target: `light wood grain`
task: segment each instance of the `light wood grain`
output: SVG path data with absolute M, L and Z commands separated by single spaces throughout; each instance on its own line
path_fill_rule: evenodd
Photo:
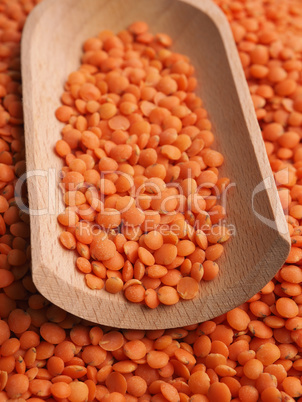
M 51 173 L 51 178 L 36 175 L 28 179 L 29 200 L 31 209 L 47 209 L 47 213 L 40 216 L 31 216 L 32 272 L 34 282 L 41 293 L 55 304 L 76 315 L 101 324 L 123 328 L 135 328 L 150 329 L 182 326 L 206 320 L 223 313 L 248 299 L 266 284 L 282 265 L 289 251 L 289 240 L 284 219 L 245 79 L 227 21 L 221 11 L 209 0 L 173 0 L 44 0 L 31 14 L 26 23 L 22 40 L 22 68 L 26 139 L 27 171 L 38 170 Z M 78 68 L 82 42 L 105 28 L 117 32 L 137 19 L 148 21 L 153 32 L 168 32 L 174 40 L 174 49 L 188 55 L 196 68 L 199 85 L 198 91 L 209 113 L 217 140 L 214 147 L 225 155 L 225 161 L 221 174 L 229 177 L 235 185 L 229 192 L 227 199 L 228 222 L 236 227 L 236 233 L 226 247 L 225 253 L 219 262 L 221 273 L 217 279 L 209 283 L 203 283 L 198 298 L 169 307 L 160 307 L 154 310 L 125 302 L 123 295 L 111 295 L 104 291 L 91 291 L 84 283 L 84 276 L 76 271 L 74 265 L 75 253 L 64 250 L 58 243 L 58 236 L 61 231 L 57 223 L 57 214 L 64 208 L 58 186 L 61 161 L 53 152 L 54 145 L 60 137 L 61 124 L 55 119 L 54 111 L 60 104 L 59 98 L 68 74 Z M 275 227 L 266 224 L 254 214 L 252 206 L 253 192 L 256 186 L 268 177 L 272 185 L 269 190 L 259 192 L 254 199 L 254 207 L 259 214 L 269 220 Z

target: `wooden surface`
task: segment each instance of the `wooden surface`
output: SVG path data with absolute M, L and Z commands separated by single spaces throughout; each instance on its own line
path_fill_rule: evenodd
M 44 0 L 27 19 L 22 41 L 22 67 L 26 141 L 27 171 L 39 170 L 28 181 L 30 207 L 35 210 L 44 210 L 40 216 L 31 216 L 32 271 L 34 282 L 41 293 L 55 304 L 74 314 L 92 321 L 113 327 L 151 329 L 183 326 L 209 319 L 223 313 L 250 298 L 270 280 L 284 262 L 289 250 L 289 240 L 285 222 L 274 184 L 246 82 L 228 24 L 221 11 L 209 0 L 181 0 Z M 199 91 L 214 127 L 216 139 L 215 148 L 225 155 L 225 163 L 219 174 L 228 176 L 235 185 L 229 192 L 227 199 L 228 223 L 234 225 L 236 233 L 226 246 L 224 256 L 218 261 L 222 271 L 216 280 L 202 284 L 199 297 L 191 301 L 181 302 L 174 306 L 162 307 L 152 310 L 126 302 L 122 295 L 111 295 L 104 291 L 92 291 L 85 286 L 84 275 L 75 271 L 76 253 L 64 250 L 57 242 L 61 229 L 57 223 L 57 215 L 63 208 L 58 184 L 61 161 L 53 151 L 56 141 L 61 137 L 60 130 L 62 126 L 55 118 L 54 111 L 60 104 L 59 98 L 68 74 L 78 68 L 81 46 L 85 39 L 107 28 L 117 32 L 136 20 L 146 20 L 150 25 L 152 32 L 167 32 L 175 40 L 173 49 L 188 55 L 196 68 L 199 84 Z M 271 184 L 269 191 L 261 191 L 252 199 L 254 188 L 266 178 Z M 259 217 L 253 212 L 253 202 Z M 259 216 L 265 217 L 266 223 Z

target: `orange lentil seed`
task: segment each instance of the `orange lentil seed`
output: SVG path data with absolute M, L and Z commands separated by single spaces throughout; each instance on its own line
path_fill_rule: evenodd
M 58 221 L 66 230 L 60 234 L 60 242 L 67 249 L 76 249 L 80 255 L 76 262 L 77 270 L 85 275 L 85 282 L 89 288 L 96 290 L 104 289 L 110 293 L 118 293 L 121 289 L 129 302 L 143 303 L 150 308 L 155 308 L 160 304 L 175 304 L 181 299 L 192 299 L 198 295 L 200 282 L 213 280 L 218 274 L 219 268 L 216 262 L 223 250 L 222 244 L 229 239 L 230 233 L 226 227 L 214 225 L 206 235 L 201 229 L 195 230 L 194 224 L 206 219 L 203 213 L 209 204 L 214 208 L 218 208 L 215 195 L 210 202 L 196 192 L 198 185 L 210 190 L 218 181 L 218 168 L 224 161 L 223 155 L 211 148 L 214 138 L 205 109 L 195 113 L 203 102 L 192 92 L 196 86 L 193 67 L 187 57 L 167 49 L 173 44 L 171 38 L 163 32 L 152 36 L 146 23 L 139 21 L 117 35 L 111 32 L 86 40 L 83 49 L 82 66 L 68 76 L 62 100 L 63 105 L 56 110 L 56 117 L 66 125 L 62 130 L 62 139 L 58 140 L 55 147 L 56 152 L 65 162 L 63 182 L 66 191 L 64 195 L 66 210 L 58 216 Z M 297 144 L 297 135 L 293 133 L 279 138 L 281 147 L 285 147 L 291 141 L 293 149 Z M 257 65 L 267 47 L 261 45 L 253 54 Z M 208 253 L 206 263 L 201 267 L 193 264 L 204 260 L 204 253 Z M 164 214 L 168 212 L 179 212 L 178 220 Z M 160 224 L 170 224 L 169 232 L 161 231 Z M 80 189 L 85 181 L 91 185 L 85 193 Z M 142 280 L 144 285 L 128 282 L 133 279 Z M 179 188 L 168 188 L 169 182 L 175 182 Z M 159 289 L 153 288 L 153 279 L 157 279 Z M 98 235 L 96 225 L 100 226 L 104 234 Z M 122 235 L 124 248 L 116 239 Z M 279 94 L 284 90 L 281 81 L 278 88 Z M 262 95 L 254 95 L 258 105 Z M 3 200 L 3 210 L 7 209 L 7 201 Z M 98 200 L 98 190 L 102 195 L 102 200 Z
M 18 237 L 25 227 L 13 226 L 20 221 L 19 209 L 12 204 L 15 175 L 24 150 L 22 139 L 19 145 L 14 143 L 13 138 L 21 138 L 22 122 L 18 58 L 21 29 L 28 14 L 38 1 L 29 0 L 4 3 L 0 16 L 1 33 L 0 96 L 2 100 L 0 114 L 0 265 L 1 271 L 0 302 L 0 401 L 36 402 L 58 400 L 75 402 L 94 401 L 205 401 L 300 401 L 302 396 L 300 351 L 302 346 L 300 314 L 301 290 L 291 295 L 283 291 L 301 283 L 300 206 L 301 158 L 299 116 L 302 112 L 301 67 L 301 2 L 281 0 L 277 7 L 261 0 L 241 2 L 216 0 L 227 15 L 256 107 L 260 105 L 263 114 L 257 112 L 273 173 L 278 173 L 284 161 L 292 170 L 288 181 L 281 172 L 275 175 L 283 207 L 287 209 L 290 231 L 294 245 L 288 260 L 276 276 L 256 295 L 233 311 L 200 324 L 170 330 L 126 331 L 95 326 L 56 308 L 38 294 L 28 272 L 18 279 L 12 274 L 30 261 Z M 111 139 L 124 141 L 125 135 L 111 135 L 113 130 L 128 130 L 131 136 L 152 136 L 153 146 L 173 145 L 183 153 L 192 146 L 188 141 L 160 141 L 161 123 L 166 130 L 200 135 L 207 149 L 214 140 L 205 110 L 198 103 L 191 114 L 196 116 L 197 126 L 186 126 L 192 117 L 182 117 L 181 100 L 187 96 L 185 91 L 194 88 L 193 70 L 187 58 L 170 52 L 171 39 L 165 34 L 149 35 L 147 23 L 137 22 L 117 36 L 109 31 L 103 31 L 95 39 L 85 42 L 82 68 L 68 77 L 61 107 L 56 112 L 58 119 L 67 125 L 56 151 L 67 161 L 72 172 L 63 183 L 70 192 L 84 180 L 84 165 L 73 160 L 85 161 L 86 169 L 93 169 L 97 158 L 110 154 Z M 98 147 L 95 153 L 83 144 L 76 158 L 72 158 L 65 152 L 78 152 L 83 131 L 87 131 L 90 118 L 76 113 L 94 113 L 105 101 L 119 108 L 118 94 L 139 107 L 140 98 L 161 103 L 158 88 L 166 97 L 177 96 L 180 102 L 173 106 L 177 119 L 170 119 L 163 110 L 156 110 L 134 123 L 128 119 L 101 121 L 102 134 L 97 130 Z M 125 57 L 125 64 L 141 69 L 139 53 L 151 56 L 149 64 L 159 72 L 171 68 L 174 82 L 167 78 L 147 94 L 135 79 L 144 79 L 140 71 L 129 77 L 135 84 L 117 79 L 116 95 L 109 97 L 113 86 L 106 74 L 115 67 L 114 56 Z M 139 247 L 143 247 L 153 255 L 166 242 L 176 246 L 179 241 L 188 240 L 186 232 L 176 239 L 163 233 L 163 239 L 153 234 L 141 245 L 129 238 L 122 249 L 110 238 L 113 255 L 125 248 L 131 265 L 136 261 Z M 73 237 L 63 234 L 62 243 L 68 249 L 77 249 L 77 241 L 71 230 L 78 222 L 75 206 L 58 219 Z M 221 243 L 208 244 L 200 231 L 196 237 L 195 246 L 205 251 L 205 261 L 216 262 L 224 250 Z M 186 162 L 173 162 L 173 169 L 166 167 L 166 157 L 158 152 L 157 164 L 165 164 L 160 170 L 164 183 L 169 182 L 179 167 L 180 178 L 185 180 Z M 139 154 L 132 147 L 128 162 L 134 167 L 137 187 L 144 183 L 144 166 L 137 165 Z M 155 283 L 155 289 L 142 288 L 142 298 L 151 290 L 151 308 L 158 294 L 169 301 L 170 288 L 166 295 L 159 279 L 147 278 Z M 92 272 L 98 279 L 106 280 L 106 269 L 101 260 L 92 259 Z M 204 163 L 215 168 L 222 160 L 221 155 L 207 151 Z M 187 278 L 195 265 L 202 263 L 186 258 L 181 273 Z M 84 134 L 84 141 L 89 147 L 96 137 Z M 117 154 L 113 151 L 115 170 L 120 169 Z M 98 242 L 93 250 L 103 256 Z M 102 72 L 96 73 L 97 67 L 103 63 Z M 142 137 L 141 145 L 152 139 Z M 82 201 L 80 195 L 70 201 Z M 156 226 L 145 233 L 160 230 Z M 197 154 L 191 162 L 200 160 Z M 187 107 L 193 100 L 188 96 Z M 180 132 L 178 118 L 183 124 Z M 116 191 L 111 184 L 109 192 Z

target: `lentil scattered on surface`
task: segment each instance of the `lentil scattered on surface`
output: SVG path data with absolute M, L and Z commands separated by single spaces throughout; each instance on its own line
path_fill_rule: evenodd
M 15 205 L 14 185 L 24 163 L 24 148 L 19 59 L 19 45 L 22 28 L 27 15 L 37 2 L 29 0 L 0 0 L 0 209 L 0 279 L 0 315 L 0 402 L 23 402 L 53 402 L 116 401 L 145 402 L 149 401 L 212 402 L 220 401 L 249 402 L 302 401 L 301 373 L 302 369 L 301 268 L 301 229 L 299 211 L 301 200 L 301 146 L 295 134 L 301 135 L 302 91 L 301 80 L 302 28 L 302 4 L 293 0 L 268 1 L 252 0 L 241 1 L 217 0 L 219 5 L 229 19 L 249 85 L 272 168 L 277 181 L 280 197 L 288 223 L 293 245 L 291 254 L 284 266 L 272 280 L 246 303 L 221 317 L 184 328 L 150 331 L 115 330 L 94 325 L 71 315 L 50 303 L 36 291 L 30 276 L 29 219 Z M 130 30 L 144 38 L 145 23 L 136 23 Z M 219 255 L 221 247 L 217 244 L 206 249 L 208 255 Z M 101 273 L 106 268 L 100 263 L 93 263 L 92 270 Z M 134 261 L 136 251 L 130 243 L 128 250 Z M 159 40 L 166 44 L 170 39 L 161 33 Z M 199 237 L 200 248 L 206 244 L 204 237 Z M 83 158 L 86 165 L 91 164 L 91 158 Z M 284 80 L 290 80 L 290 85 L 280 85 Z M 95 105 L 92 99 L 89 107 L 92 112 Z M 16 224 L 22 235 L 15 233 Z M 74 147 L 78 140 L 75 135 Z

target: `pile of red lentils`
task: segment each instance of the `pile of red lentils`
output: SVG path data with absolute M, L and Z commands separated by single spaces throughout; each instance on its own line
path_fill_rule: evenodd
M 64 230 L 60 233 L 60 243 L 67 249 L 77 251 L 76 268 L 84 274 L 87 286 L 94 290 L 106 289 L 110 293 L 117 293 L 123 290 L 126 300 L 135 303 L 143 303 L 150 308 L 156 308 L 159 304 L 172 305 L 179 301 L 192 299 L 198 295 L 200 281 L 212 281 L 219 273 L 218 259 L 223 252 L 223 245 L 230 237 L 229 229 L 222 223 L 227 213 L 217 200 L 230 181 L 228 177 L 219 177 L 219 168 L 225 159 L 221 153 L 211 148 L 214 138 L 209 118 L 201 100 L 194 91 L 197 84 L 193 67 L 188 57 L 171 51 L 172 39 L 165 33 L 151 34 L 147 22 L 135 21 L 126 29 L 116 34 L 107 30 L 85 41 L 81 67 L 68 76 L 61 99 L 62 103 L 56 110 L 56 118 L 65 124 L 61 132 L 63 137 L 56 142 L 55 151 L 63 160 L 61 188 L 64 192 L 65 210 L 57 218 Z
M 292 241 L 292 250 L 285 264 L 274 278 L 257 294 L 241 306 L 210 321 L 178 329 L 147 331 L 120 330 L 97 326 L 71 315 L 51 304 L 37 292 L 31 280 L 28 217 L 16 207 L 14 189 L 15 181 L 25 170 L 20 69 L 20 38 L 25 19 L 36 3 L 29 0 L 0 0 L 0 7 L 0 224 L 0 401 L 23 402 L 59 401 L 64 402 L 105 401 L 172 402 L 219 402 L 232 401 L 253 402 L 302 401 L 301 375 L 302 371 L 302 296 L 301 281 L 302 239 L 300 221 L 302 217 L 302 148 L 300 144 L 302 113 L 301 57 L 302 53 L 302 4 L 298 1 L 222 0 L 217 2 L 229 19 L 250 89 L 269 158 L 278 186 Z

